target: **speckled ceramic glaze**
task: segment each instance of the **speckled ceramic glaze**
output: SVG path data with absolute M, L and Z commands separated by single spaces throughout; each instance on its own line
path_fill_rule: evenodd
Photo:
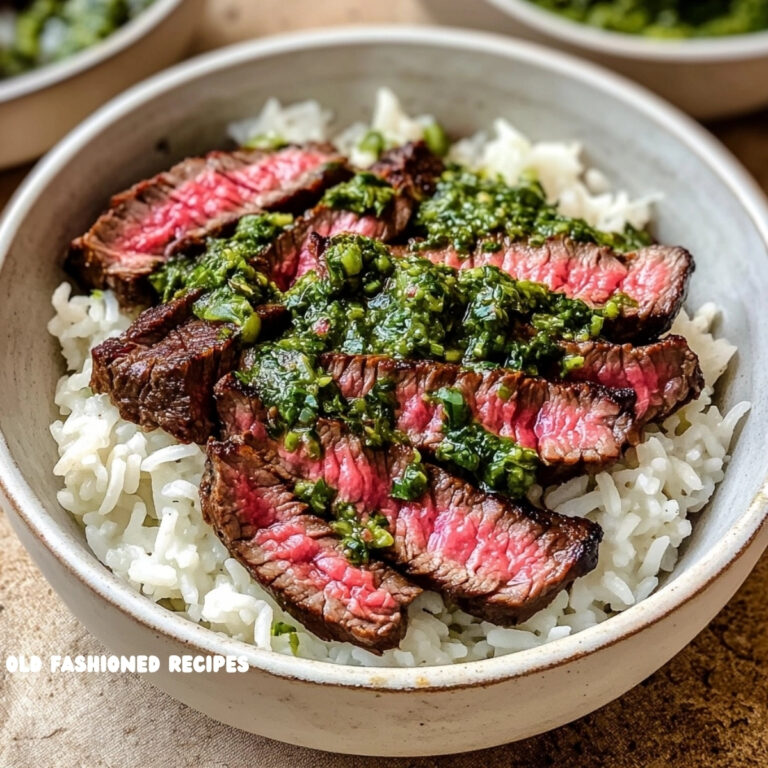
M 175 697 L 221 721 L 281 740 L 327 750 L 386 755 L 436 754 L 480 748 L 529 736 L 577 718 L 622 694 L 671 658 L 716 614 L 744 579 L 767 543 L 765 485 L 768 457 L 764 447 L 768 405 L 764 373 L 768 364 L 768 327 L 756 298 L 768 295 L 768 215 L 762 195 L 733 159 L 700 128 L 640 89 L 595 68 L 547 50 L 491 36 L 428 29 L 378 28 L 278 38 L 225 50 L 178 67 L 134 89 L 100 111 L 53 150 L 19 191 L 0 229 L 0 429 L 0 477 L 12 523 L 48 579 L 77 616 L 116 653 L 218 652 L 247 655 L 252 668 L 245 674 L 195 675 L 156 673 L 150 680 Z M 112 575 L 88 550 L 81 531 L 57 504 L 56 449 L 46 427 L 57 416 L 51 397 L 62 368 L 56 342 L 46 334 L 51 292 L 63 277 L 59 266 L 67 241 L 87 227 L 111 194 L 185 156 L 221 144 L 227 121 L 255 113 L 269 95 L 288 101 L 312 96 L 335 110 L 337 126 L 367 116 L 378 85 L 394 87 L 410 111 L 434 113 L 455 135 L 472 132 L 501 114 L 538 139 L 574 138 L 584 142 L 590 162 L 636 194 L 659 189 L 667 195 L 658 208 L 658 237 L 690 248 L 698 258 L 689 303 L 718 302 L 724 310 L 721 331 L 739 344 L 739 353 L 719 395 L 725 407 L 748 397 L 755 405 L 736 441 L 730 468 L 712 503 L 701 515 L 676 569 L 656 594 L 603 624 L 546 646 L 487 661 L 419 669 L 360 669 L 278 655 L 225 639 L 153 604 Z
M 85 117 L 122 90 L 178 60 L 186 51 L 202 11 L 203 0 L 156 0 L 152 6 L 99 44 L 57 63 L 0 81 L 0 169 L 37 158 Z
M 538 42 L 546 43 L 585 57 L 625 75 L 647 86 L 696 117 L 703 119 L 719 118 L 756 110 L 768 105 L 768 31 L 722 37 L 673 40 L 663 40 L 608 31 L 573 21 L 525 0 L 487 0 L 507 14 L 516 26 L 516 34 Z

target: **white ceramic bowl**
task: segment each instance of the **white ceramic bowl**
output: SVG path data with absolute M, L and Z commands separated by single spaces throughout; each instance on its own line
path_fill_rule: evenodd
M 716 38 L 673 40 L 661 40 L 603 30 L 570 20 L 525 0 L 487 0 L 513 20 L 517 34 L 529 39 L 550 44 L 592 60 L 642 83 L 697 118 L 704 119 L 720 118 L 756 110 L 768 105 L 768 31 Z
M 149 679 L 172 695 L 219 720 L 273 738 L 327 750 L 384 755 L 437 754 L 480 748 L 529 736 L 577 718 L 625 692 L 666 662 L 698 633 L 737 589 L 768 542 L 764 488 L 768 467 L 764 438 L 768 415 L 768 326 L 749 303 L 768 293 L 768 213 L 762 194 L 729 154 L 698 126 L 639 88 L 597 68 L 545 49 L 499 37 L 434 29 L 375 28 L 303 34 L 245 44 L 193 60 L 140 85 L 103 108 L 69 136 L 42 161 L 17 194 L 0 228 L 0 480 L 13 526 L 47 578 L 81 621 L 117 653 L 209 652 L 247 655 L 251 667 L 246 674 L 154 674 Z M 733 461 L 714 499 L 699 520 L 674 572 L 653 596 L 603 624 L 545 646 L 486 661 L 417 669 L 365 669 L 292 658 L 224 638 L 152 603 L 109 572 L 87 548 L 82 532 L 56 501 L 55 447 L 46 427 L 57 415 L 51 398 L 62 368 L 56 343 L 46 333 L 51 291 L 63 277 L 58 265 L 67 241 L 87 227 L 112 193 L 184 156 L 222 143 L 226 122 L 255 113 L 274 94 L 287 102 L 310 96 L 335 109 L 338 126 L 368 115 L 376 86 L 394 87 L 410 111 L 434 113 L 454 134 L 466 134 L 502 115 L 543 140 L 572 137 L 585 142 L 590 161 L 634 193 L 663 190 L 668 196 L 658 209 L 659 238 L 691 247 L 699 263 L 689 299 L 694 306 L 713 299 L 725 309 L 721 332 L 740 343 L 740 353 L 721 395 L 724 407 L 747 397 L 755 403 L 733 451 Z
M 40 156 L 87 115 L 129 86 L 179 60 L 187 50 L 201 13 L 203 0 L 156 0 L 151 6 L 100 43 L 61 61 L 0 82 L 0 168 L 16 165 Z

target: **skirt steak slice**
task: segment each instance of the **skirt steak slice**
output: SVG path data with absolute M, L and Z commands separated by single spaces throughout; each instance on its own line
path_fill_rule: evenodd
M 200 490 L 203 515 L 227 548 L 274 597 L 283 608 L 319 637 L 326 640 L 347 641 L 377 653 L 397 646 L 406 631 L 407 617 L 405 610 L 421 590 L 392 569 L 378 561 L 362 566 L 351 563 L 325 520 L 308 513 L 307 505 L 297 500 L 291 490 L 291 478 L 275 454 L 257 448 L 247 440 L 234 438 L 223 443 L 210 441 L 206 469 Z
M 321 358 L 321 365 L 335 380 L 343 396 L 347 399 L 365 397 L 377 381 L 387 379 L 393 382 L 397 406 L 395 414 L 396 427 L 406 434 L 414 447 L 434 451 L 443 439 L 445 418 L 442 405 L 431 401 L 429 395 L 446 386 L 461 391 L 475 421 L 492 433 L 513 439 L 523 447 L 535 450 L 546 466 L 558 468 L 559 473 L 588 469 L 595 471 L 619 458 L 623 449 L 639 438 L 633 415 L 634 395 L 629 389 L 610 389 L 597 385 L 556 382 L 501 368 L 475 371 L 451 364 L 428 361 L 398 360 L 388 357 L 328 353 Z
M 495 242 L 496 250 L 487 250 L 488 242 L 481 243 L 472 254 L 461 254 L 452 248 L 420 251 L 421 255 L 435 262 L 461 269 L 493 265 L 516 279 L 542 283 L 552 290 L 583 301 L 592 306 L 600 306 L 621 293 L 631 301 L 621 302 L 619 316 L 605 322 L 604 335 L 614 342 L 630 341 L 640 342 L 654 339 L 667 330 L 681 308 L 694 267 L 693 258 L 684 248 L 653 245 L 628 254 L 615 253 L 611 248 L 590 243 L 582 243 L 558 237 L 549 239 L 542 245 L 532 245 L 526 242 L 500 239 Z
M 239 353 L 233 326 L 199 320 L 192 315 L 192 305 L 201 292 L 196 291 L 165 304 L 146 309 L 121 336 L 108 339 L 92 349 L 93 364 L 90 385 L 94 392 L 108 394 L 123 418 L 149 429 L 160 427 L 180 441 L 204 443 L 213 432 L 215 423 L 214 386 L 219 379 L 237 366 Z M 263 305 L 257 309 L 265 328 L 277 326 L 285 317 L 284 307 L 276 305 Z
M 704 380 L 697 355 L 692 351 L 682 336 L 670 335 L 653 344 L 635 347 L 629 344 L 619 345 L 599 341 L 577 342 L 561 342 L 566 354 L 580 356 L 584 359 L 583 365 L 571 370 L 568 375 L 568 380 L 596 382 L 608 387 L 632 389 L 635 393 L 635 417 L 639 424 L 663 420 L 685 404 L 698 397 L 704 387 Z
M 188 158 L 169 170 L 137 184 L 112 198 L 110 207 L 84 235 L 73 241 L 67 260 L 67 269 L 87 287 L 113 289 L 122 305 L 152 303 L 153 294 L 145 278 L 174 252 L 220 232 L 246 214 L 269 210 L 301 212 L 318 200 L 325 188 L 349 175 L 341 158 L 330 145 L 288 146 L 274 152 L 261 151 L 213 152 L 204 157 Z

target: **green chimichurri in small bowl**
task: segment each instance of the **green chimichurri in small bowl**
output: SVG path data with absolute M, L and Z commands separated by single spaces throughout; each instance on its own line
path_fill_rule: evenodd
M 572 20 L 615 32 L 661 38 L 714 37 L 752 33 L 768 29 L 768 0 L 528 0 L 546 9 L 558 13 Z
M 509 17 L 508 30 L 518 36 L 550 44 L 585 57 L 643 84 L 699 119 L 710 119 L 736 115 L 768 106 L 768 0 L 486 0 Z
M 88 48 L 105 39 L 155 1 L 153 0 L 29 0 L 0 7 L 0 78 L 12 77 L 35 68 L 56 62 Z
M 186 53 L 200 18 L 204 0 L 0 0 L 0 168 L 16 165 L 33 159 L 43 153 L 86 116 L 126 88 L 177 61 Z

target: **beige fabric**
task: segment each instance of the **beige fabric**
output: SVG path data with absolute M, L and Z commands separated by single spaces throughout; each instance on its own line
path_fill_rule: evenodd
M 618 701 L 576 723 L 522 743 L 470 755 L 431 759 L 385 760 L 347 757 L 313 752 L 235 731 L 183 706 L 132 675 L 8 675 L 0 664 L 0 768 L 60 767 L 163 768 L 413 768 L 510 768 L 559 765 L 583 768 L 679 768 L 768 766 L 768 555 L 739 593 L 694 643 L 654 676 Z M 298 26 L 368 21 L 403 21 L 487 24 L 489 28 L 501 30 L 500 19 L 477 0 L 366 0 L 209 0 L 207 31 L 199 42 L 202 48 Z M 8 654 L 99 654 L 107 651 L 69 613 L 36 569 L 0 513 L 0 661 Z M 736 152 L 768 188 L 768 115 L 723 124 L 717 131 Z M 4 202 L 23 175 L 19 171 L 0 175 L 0 203 Z

